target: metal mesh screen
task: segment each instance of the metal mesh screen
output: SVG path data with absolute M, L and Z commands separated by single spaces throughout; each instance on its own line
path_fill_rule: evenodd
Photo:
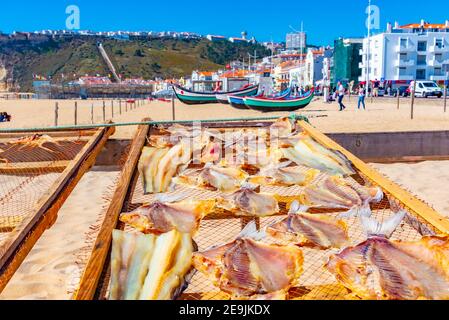
M 5 246 L 9 235 L 14 230 L 19 227 L 24 219 L 34 214 L 41 199 L 57 181 L 63 171 L 78 154 L 88 141 L 90 133 L 80 131 L 79 133 L 61 132 L 11 134 L 5 133 L 0 133 L 0 249 Z
M 300 299 L 313 300 L 322 299 L 331 300 L 347 298 L 348 290 L 336 281 L 333 275 L 324 269 L 324 265 L 330 255 L 337 253 L 338 249 L 323 250 L 307 248 L 302 248 L 304 255 L 304 271 L 297 286 L 291 289 L 289 293 L 289 299 Z M 213 246 L 227 243 L 233 241 L 247 223 L 255 219 L 244 217 L 237 218 L 222 209 L 218 209 L 202 221 L 199 231 L 194 239 L 201 251 Z M 197 272 L 180 299 L 187 300 L 220 300 L 231 298 L 227 294 L 222 292 L 208 279 L 201 273 Z M 407 210 L 398 201 L 397 204 L 408 212 L 407 216 L 394 233 L 391 239 L 408 241 L 419 240 L 422 235 L 427 235 L 435 233 L 433 227 Z M 260 229 L 286 217 L 288 212 L 287 207 L 290 202 L 301 193 L 302 188 L 298 186 L 292 187 L 262 187 L 261 192 L 276 194 L 280 200 L 281 211 L 279 215 L 265 218 L 257 218 L 256 221 Z M 130 212 L 145 203 L 151 203 L 154 199 L 154 195 L 144 195 L 142 183 L 139 177 L 133 181 L 132 186 L 129 191 L 129 201 L 125 204 L 124 212 Z M 385 196 L 381 202 L 370 205 L 374 216 L 378 221 L 382 221 L 394 214 L 390 206 L 390 201 L 395 200 L 384 190 Z M 367 239 L 358 218 L 348 218 L 343 220 L 348 224 L 351 245 L 356 245 Z M 219 192 L 181 187 L 169 194 L 185 194 L 194 199 L 213 199 L 223 194 Z M 109 279 L 109 266 L 99 288 L 100 298 L 106 298 Z M 308 212 L 336 215 L 346 210 L 324 209 L 312 209 Z M 358 172 L 352 178 L 363 186 L 368 179 L 362 172 Z M 282 243 L 267 236 L 263 241 L 270 243 Z M 150 134 L 158 133 L 160 131 L 152 130 Z M 125 230 L 132 232 L 132 228 L 126 227 Z

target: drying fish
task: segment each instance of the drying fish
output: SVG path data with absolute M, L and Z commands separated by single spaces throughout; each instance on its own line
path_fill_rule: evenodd
M 57 145 L 60 143 L 53 138 L 48 135 L 37 134 L 33 134 L 33 135 L 20 138 L 16 140 L 7 143 L 11 146 L 19 146 L 19 150 L 23 149 L 24 148 L 39 148 L 47 151 L 53 153 L 57 152 L 53 150 L 43 146 L 47 143 Z
M 300 200 L 301 204 L 311 207 L 320 207 L 332 209 L 346 209 L 350 210 L 343 216 L 362 215 L 370 215 L 369 206 L 369 202 L 379 202 L 383 197 L 383 193 L 381 189 L 377 187 L 366 187 L 359 185 L 354 181 L 338 176 L 325 176 L 321 179 L 319 179 L 306 186 L 300 196 Z
M 242 188 L 230 196 L 225 198 L 219 198 L 217 206 L 232 212 L 237 216 L 241 216 L 264 217 L 274 215 L 279 212 L 279 206 L 277 201 L 273 195 L 262 193 L 260 193 L 260 187 L 256 187 L 252 185 L 244 185 Z
M 261 185 L 288 186 L 286 187 L 295 185 L 304 186 L 310 184 L 320 173 L 320 171 L 315 169 L 302 166 L 290 166 L 293 162 L 283 162 L 283 163 L 271 165 L 261 169 L 259 175 L 250 178 L 248 182 Z
M 330 174 L 351 175 L 356 174 L 350 162 L 340 151 L 327 149 L 307 134 L 303 134 L 303 138 L 298 140 L 297 144 L 292 147 L 284 148 L 282 149 L 284 157 L 300 165 L 304 165 Z
M 298 202 L 294 202 L 291 207 L 288 217 L 266 228 L 266 233 L 276 239 L 292 242 L 300 246 L 307 246 L 316 247 L 321 249 L 336 248 L 341 248 L 349 244 L 349 240 L 346 223 L 327 215 L 311 214 L 302 211 L 306 211 L 305 208 L 301 208 Z
M 179 184 L 208 189 L 218 190 L 224 192 L 232 192 L 238 190 L 247 179 L 249 177 L 247 173 L 237 168 L 227 167 L 220 165 L 214 165 L 208 162 L 205 167 L 189 175 L 182 175 L 175 179 L 174 180 L 174 184 Z
M 362 217 L 362 223 L 368 235 L 367 240 L 353 247 L 346 248 L 339 253 L 330 257 L 325 268 L 331 272 L 341 284 L 351 290 L 353 295 L 363 299 L 384 299 L 405 300 L 428 299 L 449 299 L 449 236 L 427 236 L 418 241 L 397 241 L 388 239 L 405 216 L 405 211 L 400 211 L 382 224 L 373 219 L 366 217 Z
M 218 142 L 210 141 L 202 148 L 201 153 L 201 157 L 200 162 L 203 163 L 207 163 L 212 162 L 214 163 L 220 160 L 221 158 L 222 145 Z
M 129 213 L 121 214 L 120 221 L 129 224 L 137 230 L 144 233 L 164 233 L 175 229 L 183 233 L 195 234 L 199 227 L 200 223 L 203 218 L 214 210 L 215 204 L 215 200 L 186 200 L 170 202 L 168 198 L 164 203 L 164 198 L 151 204 L 147 204 Z
M 111 259 L 111 267 L 110 300 L 167 300 L 176 299 L 186 288 L 188 283 L 193 275 L 192 262 L 192 255 L 194 251 L 194 244 L 190 234 L 183 234 L 175 230 L 159 235 L 132 233 L 128 233 L 118 230 L 113 230 L 113 237 Z
M 138 165 L 138 169 L 143 181 L 144 189 L 144 193 L 159 193 L 167 191 L 173 177 L 185 170 L 191 161 L 192 153 L 192 149 L 186 140 L 183 140 L 172 148 L 164 148 L 162 149 L 150 147 L 146 147 L 142 150 L 142 154 Z
M 193 258 L 193 264 L 196 269 L 211 279 L 218 288 L 238 299 L 244 299 L 261 298 L 261 295 L 273 294 L 279 291 L 287 292 L 292 286 L 296 285 L 298 279 L 302 273 L 303 257 L 302 251 L 295 246 L 287 246 L 269 245 L 258 241 L 262 236 L 256 229 L 256 225 L 252 221 L 242 232 L 236 240 L 230 243 L 208 249 L 202 252 L 194 253 Z M 280 295 L 273 295 L 274 299 Z
M 285 137 L 291 135 L 296 129 L 296 121 L 286 117 L 279 119 L 270 126 L 270 134 L 272 138 L 275 137 Z

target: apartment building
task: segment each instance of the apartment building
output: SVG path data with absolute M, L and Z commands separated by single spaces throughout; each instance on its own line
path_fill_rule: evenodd
M 394 26 L 388 23 L 386 32 L 369 37 L 369 51 L 368 48 L 368 38 L 363 39 L 363 48 L 359 51 L 363 61 L 359 64 L 361 71 L 360 81 L 366 81 L 367 72 L 371 81 L 376 79 L 382 81 L 407 82 L 415 79 L 420 80 L 425 80 L 442 81 L 446 79 L 446 74 L 449 70 L 449 20 L 444 24 L 431 24 L 421 20 L 421 23 L 399 26 L 397 22 Z

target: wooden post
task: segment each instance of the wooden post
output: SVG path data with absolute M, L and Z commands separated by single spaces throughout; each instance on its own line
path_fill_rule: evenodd
M 74 124 L 77 125 L 78 123 L 78 104 L 75 100 L 74 109 Z
M 399 111 L 400 105 L 400 90 L 398 87 L 397 92 L 397 108 Z
M 416 79 L 414 82 L 413 89 L 411 95 L 412 93 L 411 102 L 411 119 L 414 119 L 414 104 L 416 88 Z
M 446 112 L 447 108 L 447 80 L 445 80 L 444 91 L 444 112 Z
M 125 112 L 128 112 L 128 103 L 129 102 L 125 101 Z
M 94 124 L 94 105 L 92 102 L 91 107 L 91 124 Z
M 112 118 L 114 118 L 114 102 L 112 99 L 111 104 L 111 108 Z
M 174 121 L 176 120 L 175 113 L 175 99 L 173 94 L 172 97 L 172 120 Z
M 58 126 L 59 110 L 59 104 L 57 101 L 55 104 L 55 116 L 54 125 L 57 126 Z
M 122 109 L 121 100 L 119 100 L 119 112 L 120 116 L 122 113 Z
M 106 119 L 106 105 L 104 99 L 103 101 L 103 123 L 105 123 Z

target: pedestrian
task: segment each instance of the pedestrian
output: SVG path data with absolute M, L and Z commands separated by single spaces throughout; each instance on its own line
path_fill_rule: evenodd
M 379 92 L 379 88 L 380 84 L 378 80 L 376 79 L 378 78 L 376 78 L 373 84 L 373 95 L 374 97 L 378 97 Z
M 340 110 L 338 111 L 342 111 L 347 108 L 344 106 L 343 101 L 345 93 L 345 89 L 342 83 L 340 82 L 338 82 L 338 103 L 340 107 Z
M 361 105 L 362 105 L 364 110 L 366 110 L 365 101 L 365 89 L 363 85 L 360 85 L 359 90 L 358 107 L 359 110 Z

